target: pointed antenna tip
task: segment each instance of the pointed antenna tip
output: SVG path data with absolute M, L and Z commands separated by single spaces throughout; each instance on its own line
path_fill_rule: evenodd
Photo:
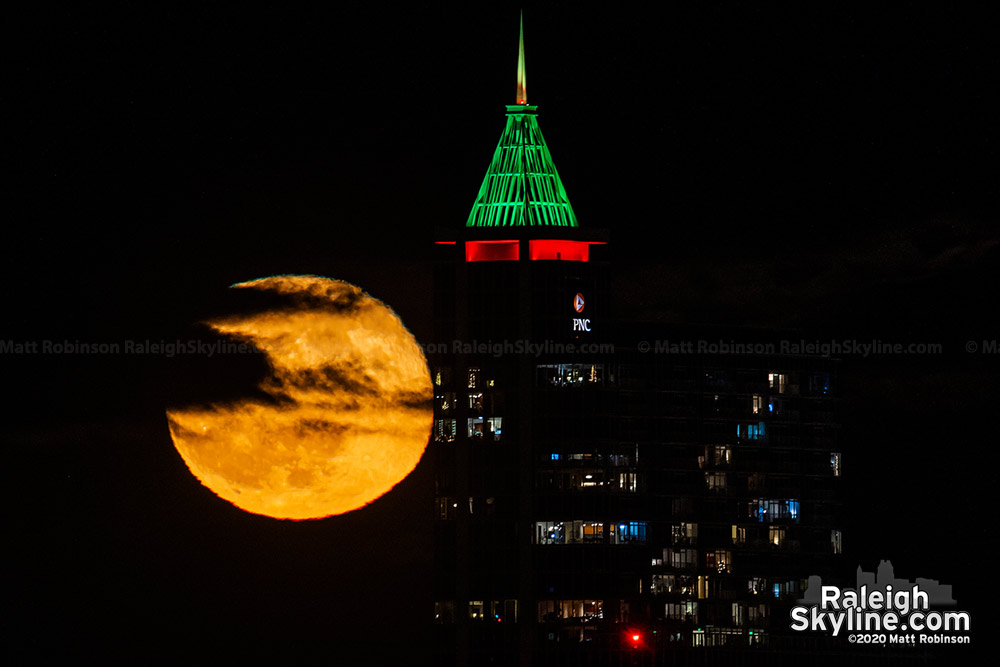
M 516 104 L 523 105 L 527 105 L 525 64 L 524 53 L 523 8 L 520 14 L 520 27 L 518 57 L 517 76 Z

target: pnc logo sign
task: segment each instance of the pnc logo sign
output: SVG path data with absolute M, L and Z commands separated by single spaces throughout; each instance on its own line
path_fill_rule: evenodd
M 591 320 L 588 318 L 573 318 L 573 331 L 578 331 L 591 332 Z M 580 293 L 576 293 L 573 299 L 573 306 L 576 313 L 580 314 L 584 310 L 585 302 L 584 296 Z

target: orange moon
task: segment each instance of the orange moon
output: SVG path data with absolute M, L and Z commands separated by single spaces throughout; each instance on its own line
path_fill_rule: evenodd
M 391 308 L 349 283 L 316 276 L 276 276 L 233 285 L 234 289 L 257 290 L 282 296 L 290 305 L 257 313 L 216 319 L 204 323 L 217 332 L 254 346 L 265 354 L 271 372 L 258 386 L 271 400 L 256 399 L 167 411 L 169 428 L 175 447 L 192 473 L 215 494 L 245 511 L 282 519 L 315 519 L 356 510 L 386 493 L 414 470 L 428 443 L 432 419 L 432 388 L 426 360 L 417 342 Z

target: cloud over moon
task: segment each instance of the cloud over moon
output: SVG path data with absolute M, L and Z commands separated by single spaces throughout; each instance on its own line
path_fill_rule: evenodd
M 254 290 L 281 296 L 284 304 L 256 313 L 219 318 L 206 323 L 215 331 L 258 347 L 266 356 L 271 372 L 258 386 L 271 400 L 244 400 L 195 409 L 169 410 L 167 416 L 174 443 L 191 472 L 217 495 L 247 511 L 278 518 L 299 519 L 321 518 L 357 509 L 383 495 L 415 468 L 427 444 L 431 423 L 432 390 L 426 361 L 420 348 L 395 313 L 384 304 L 349 283 L 313 276 L 276 276 L 233 285 L 237 289 Z

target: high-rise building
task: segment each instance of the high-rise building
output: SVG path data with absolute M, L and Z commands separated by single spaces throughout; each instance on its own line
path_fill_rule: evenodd
M 785 643 L 789 607 L 811 574 L 833 579 L 842 544 L 837 498 L 842 468 L 835 413 L 836 368 L 828 358 L 778 354 L 767 334 L 698 331 L 667 323 L 624 323 L 615 320 L 608 233 L 580 226 L 538 125 L 537 108 L 527 103 L 522 28 L 515 104 L 507 106 L 506 125 L 465 227 L 438 230 L 435 275 L 436 349 L 430 349 L 436 408 L 431 450 L 435 479 L 435 664 L 621 664 L 671 664 L 684 655 L 696 661 L 707 652 L 764 651 Z

